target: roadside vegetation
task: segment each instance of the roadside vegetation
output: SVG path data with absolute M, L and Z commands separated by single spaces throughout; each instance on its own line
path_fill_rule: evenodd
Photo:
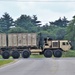
M 7 64 L 14 61 L 12 58 L 12 60 L 8 59 L 9 60 L 0 60 L 0 66 Z
M 1 55 L 0 58 L 0 66 L 7 64 L 14 61 L 13 59 L 3 59 Z M 11 57 L 10 56 L 10 58 L 11 58 Z
M 63 52 L 62 58 L 63 57 L 75 57 L 75 50 L 70 50 L 67 52 Z

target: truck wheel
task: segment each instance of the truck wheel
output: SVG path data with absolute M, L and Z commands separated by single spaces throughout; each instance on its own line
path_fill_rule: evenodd
M 30 57 L 30 53 L 31 54 L 29 50 L 24 50 L 22 53 L 22 57 L 25 58 L 26 58 Z
M 12 52 L 12 56 L 14 59 L 18 59 L 20 57 L 20 53 L 18 51 L 14 51 Z
M 55 50 L 54 53 L 54 57 L 61 57 L 62 55 L 62 51 L 60 50 Z
M 44 52 L 44 56 L 48 58 L 51 57 L 52 57 L 52 51 L 50 50 L 45 50 Z
M 10 53 L 8 51 L 4 51 L 3 53 L 2 51 L 2 56 L 4 59 L 8 59 L 10 57 Z

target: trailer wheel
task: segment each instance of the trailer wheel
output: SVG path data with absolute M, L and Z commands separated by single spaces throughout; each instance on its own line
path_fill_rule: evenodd
M 31 52 L 28 50 L 24 50 L 22 53 L 22 57 L 25 58 L 31 57 L 30 56 Z
M 60 50 L 55 50 L 54 53 L 54 57 L 61 57 L 62 55 L 62 51 Z
M 20 53 L 18 51 L 14 51 L 12 52 L 12 56 L 14 59 L 18 59 L 20 57 Z
M 51 57 L 52 57 L 52 51 L 50 50 L 45 50 L 44 52 L 44 56 L 48 58 Z
M 10 53 L 8 51 L 4 51 L 2 52 L 2 56 L 4 59 L 8 59 L 10 57 Z

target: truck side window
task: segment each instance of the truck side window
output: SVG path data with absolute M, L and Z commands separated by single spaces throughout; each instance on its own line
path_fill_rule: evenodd
M 58 42 L 53 42 L 53 47 L 58 47 Z
M 63 42 L 62 45 L 65 45 L 65 42 Z
M 68 41 L 67 43 L 66 41 L 66 45 L 69 45 Z

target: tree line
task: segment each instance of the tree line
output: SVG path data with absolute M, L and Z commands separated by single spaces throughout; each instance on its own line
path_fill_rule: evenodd
M 57 39 L 61 40 L 65 39 L 70 40 L 72 41 L 73 49 L 75 49 L 75 16 L 73 16 L 73 19 L 69 21 L 68 21 L 66 17 L 60 18 L 59 19 L 54 21 L 55 22 L 51 22 L 47 23 L 44 25 L 41 24 L 41 21 L 39 21 L 37 16 L 35 15 L 32 16 L 32 17 L 28 15 L 24 14 L 20 16 L 20 17 L 15 20 L 6 12 L 5 14 L 4 12 L 4 16 L 3 14 L 1 18 L 0 16 L 0 33 L 40 33 L 40 31 L 43 35 L 43 37 L 47 37 L 47 36 L 52 38 L 53 39 Z
M 18 19 L 14 21 L 12 17 L 7 13 L 3 13 L 5 14 L 1 16 L 3 17 L 0 18 L 0 32 L 34 32 L 38 31 L 36 29 L 36 27 L 40 26 L 41 21 L 39 21 L 37 20 L 37 16 L 35 15 L 34 14 L 32 18 L 28 15 L 22 15 L 18 18 L 16 18 Z M 16 31 L 15 29 L 16 27 Z M 20 30 L 21 30 L 22 31 L 20 31 Z

